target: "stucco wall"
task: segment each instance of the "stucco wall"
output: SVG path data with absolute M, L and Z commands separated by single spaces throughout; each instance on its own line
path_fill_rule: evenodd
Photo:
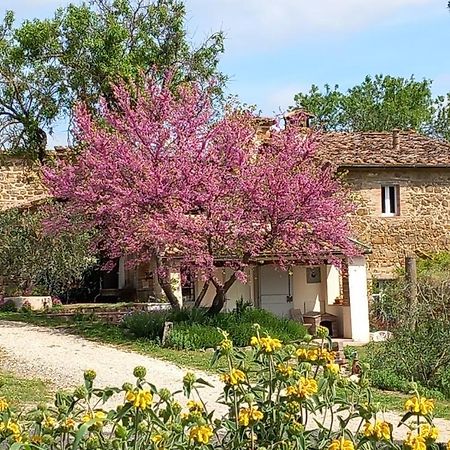
M 45 189 L 42 184 L 40 176 L 40 172 L 37 166 L 23 160 L 14 158 L 2 158 L 0 161 L 0 210 L 3 210 L 18 206 L 25 205 L 31 202 L 42 199 L 48 196 Z
M 347 179 L 355 196 L 358 206 L 352 221 L 355 233 L 360 241 L 371 245 L 373 252 L 368 258 L 369 273 L 372 277 L 381 279 L 394 277 L 397 269 L 403 266 L 405 256 L 409 254 L 429 254 L 444 250 L 450 251 L 450 169 L 428 169 L 352 169 L 347 175 Z M 394 184 L 399 186 L 400 215 L 391 217 L 382 217 L 381 212 L 381 184 Z
M 247 268 L 246 271 L 248 282 L 246 283 L 242 283 L 237 280 L 226 294 L 226 299 L 225 310 L 233 310 L 236 306 L 236 301 L 242 300 L 251 302 L 254 298 L 253 289 L 253 268 Z M 202 302 L 202 307 L 207 307 L 211 305 L 215 294 L 215 288 L 210 284 L 207 292 Z M 228 279 L 232 273 L 230 269 L 226 268 L 221 268 L 216 270 L 216 277 L 222 282 Z M 203 282 L 197 280 L 195 288 L 196 294 L 200 292 L 203 286 Z

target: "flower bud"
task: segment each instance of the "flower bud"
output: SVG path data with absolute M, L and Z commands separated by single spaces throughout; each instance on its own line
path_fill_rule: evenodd
M 84 371 L 84 378 L 86 381 L 90 381 L 92 382 L 96 377 L 96 372 L 94 370 L 90 369 Z
M 127 382 L 125 383 L 123 383 L 122 388 L 125 391 L 129 391 L 133 390 L 133 385 L 131 383 Z
M 158 394 L 160 398 L 164 401 L 168 401 L 171 397 L 172 394 L 171 393 L 168 389 L 164 388 L 163 388 L 159 390 Z
M 253 403 L 255 399 L 255 395 L 252 393 L 247 393 L 244 398 L 245 402 L 246 402 L 250 405 L 253 404 Z
M 142 432 L 143 433 L 149 430 L 149 425 L 147 421 L 143 420 L 144 421 L 139 422 L 138 427 L 138 431 Z
M 133 374 L 135 377 L 140 379 L 144 379 L 147 373 L 147 371 L 145 367 L 142 366 L 138 366 L 134 368 Z
M 195 383 L 196 379 L 196 377 L 194 373 L 190 372 L 187 372 L 183 379 L 183 384 L 190 387 Z
M 318 337 L 323 339 L 327 337 L 329 335 L 329 331 L 327 327 L 322 326 L 318 326 L 316 330 L 316 333 Z
M 47 445 L 50 446 L 54 444 L 54 440 L 53 436 L 52 436 L 48 434 L 44 434 L 42 437 L 42 442 Z
M 171 426 L 172 431 L 176 433 L 179 433 L 183 431 L 183 426 L 181 424 L 177 423 L 172 423 Z
M 87 439 L 86 444 L 86 446 L 87 450 L 96 450 L 100 448 L 100 442 L 98 437 L 96 436 L 91 436 Z
M 85 386 L 78 386 L 75 390 L 73 396 L 78 399 L 83 399 L 87 397 L 88 396 L 88 392 Z
M 118 424 L 115 430 L 115 435 L 117 438 L 124 439 L 127 437 L 127 428 L 120 424 Z

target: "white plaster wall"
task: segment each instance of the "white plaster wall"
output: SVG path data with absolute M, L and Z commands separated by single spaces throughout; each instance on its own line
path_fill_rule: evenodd
M 325 266 L 327 289 L 327 305 L 333 305 L 335 301 L 340 295 L 340 274 L 339 269 L 331 265 Z
M 253 301 L 252 272 L 251 268 L 247 268 L 246 270 L 248 282 L 244 284 L 237 280 L 232 286 L 226 295 L 227 299 L 226 304 L 224 309 L 231 310 L 235 308 L 237 300 L 241 300 L 241 295 L 244 301 Z M 215 290 L 214 286 L 210 284 L 210 285 L 201 306 L 206 307 L 210 306 L 215 295 Z M 217 269 L 215 273 L 217 278 L 223 282 L 229 278 L 232 273 L 231 269 Z M 201 281 L 197 281 L 195 287 L 197 296 L 201 290 L 204 283 Z
M 322 283 L 307 283 L 306 274 L 306 266 L 295 266 L 293 269 L 293 277 L 292 281 L 293 287 L 293 304 L 295 309 L 299 309 L 303 312 L 314 311 L 320 311 L 320 301 L 321 287 Z
M 368 301 L 367 282 L 366 263 L 364 257 L 356 257 L 349 260 L 348 270 L 349 284 L 350 306 L 351 328 L 351 338 L 357 342 L 369 342 L 369 314 Z

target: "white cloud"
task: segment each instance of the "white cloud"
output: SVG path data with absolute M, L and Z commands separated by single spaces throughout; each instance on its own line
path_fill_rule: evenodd
M 302 37 L 328 35 L 332 33 L 349 33 L 388 20 L 397 20 L 402 16 L 409 17 L 413 14 L 441 10 L 444 14 L 445 8 L 441 0 L 280 0 L 185 0 L 192 22 L 198 25 L 197 31 L 204 32 L 221 29 L 228 35 L 230 46 L 234 49 L 262 49 L 277 46 L 282 42 L 288 42 L 293 40 L 301 45 Z

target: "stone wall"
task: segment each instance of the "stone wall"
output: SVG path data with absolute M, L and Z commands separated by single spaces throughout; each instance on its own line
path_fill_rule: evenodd
M 23 206 L 38 200 L 46 198 L 48 195 L 41 181 L 39 167 L 21 159 L 13 158 L 2 158 L 0 161 L 0 211 L 14 207 Z
M 352 221 L 356 236 L 362 242 L 371 245 L 373 253 L 367 257 L 370 277 L 381 279 L 396 277 L 396 270 L 404 265 L 404 257 L 411 254 L 422 256 L 445 250 L 450 252 L 450 169 L 433 169 L 429 168 L 399 169 L 351 169 L 347 175 L 347 179 L 355 195 L 358 207 Z M 381 184 L 393 184 L 399 186 L 399 216 L 383 217 L 381 213 Z

